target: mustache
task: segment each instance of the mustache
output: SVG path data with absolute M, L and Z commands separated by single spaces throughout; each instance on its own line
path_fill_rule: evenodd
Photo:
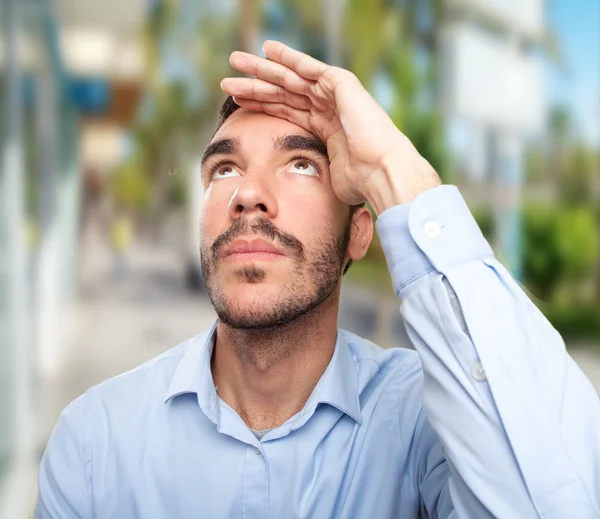
M 240 219 L 235 221 L 228 230 L 224 232 L 215 239 L 211 247 L 213 258 L 217 258 L 222 248 L 238 238 L 250 234 L 271 241 L 277 241 L 294 256 L 300 259 L 305 259 L 304 247 L 301 242 L 292 235 L 279 229 L 268 219 L 262 217 L 252 220 L 244 219 Z

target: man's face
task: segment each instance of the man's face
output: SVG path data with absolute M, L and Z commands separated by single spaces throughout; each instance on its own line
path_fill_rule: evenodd
M 329 176 L 329 166 L 325 148 L 313 135 L 296 125 L 278 118 L 240 108 L 229 117 L 214 137 L 206 151 L 202 171 L 204 189 L 200 226 L 200 248 L 202 269 L 209 295 L 221 322 L 238 329 L 265 329 L 290 322 L 316 307 L 332 294 L 339 282 L 346 257 L 349 208 L 334 195 Z

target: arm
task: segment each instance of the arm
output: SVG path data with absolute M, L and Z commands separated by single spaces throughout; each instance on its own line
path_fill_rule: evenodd
M 82 431 L 86 427 L 87 419 L 84 406 L 84 395 L 71 403 L 62 413 L 53 431 L 41 461 L 38 479 L 38 497 L 33 519 L 52 519 L 56 518 L 65 519 L 80 519 L 92 517 L 89 496 L 89 480 L 90 456 L 89 445 L 84 439 Z
M 377 224 L 409 335 L 421 357 L 424 369 L 423 404 L 425 415 L 418 426 L 415 450 L 422 478 L 419 484 L 424 502 L 436 508 L 428 510 L 432 517 L 452 517 L 444 497 L 444 472 L 435 435 L 440 439 L 450 471 L 448 489 L 457 517 L 557 517 L 600 518 L 600 404 L 595 390 L 566 352 L 563 341 L 494 256 L 455 187 L 441 186 L 422 193 L 411 203 L 398 206 L 383 212 Z

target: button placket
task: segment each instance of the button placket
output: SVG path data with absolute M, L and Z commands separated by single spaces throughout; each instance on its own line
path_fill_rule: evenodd
M 249 448 L 246 452 L 246 459 L 244 465 L 243 499 L 244 505 L 244 517 L 265 517 L 265 511 L 269 510 L 269 475 L 267 459 L 262 451 L 254 445 L 248 445 Z
M 485 373 L 485 371 L 481 362 L 477 362 L 472 366 L 471 373 L 473 377 L 474 378 L 479 381 L 485 381 L 487 380 L 487 376 Z

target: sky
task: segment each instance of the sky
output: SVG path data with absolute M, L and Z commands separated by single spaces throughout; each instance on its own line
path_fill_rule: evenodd
M 557 36 L 563 53 L 564 65 L 549 65 L 548 70 L 548 99 L 551 104 L 564 104 L 571 108 L 577 133 L 589 143 L 596 147 L 600 147 L 600 0 L 547 0 L 547 22 L 550 28 Z

